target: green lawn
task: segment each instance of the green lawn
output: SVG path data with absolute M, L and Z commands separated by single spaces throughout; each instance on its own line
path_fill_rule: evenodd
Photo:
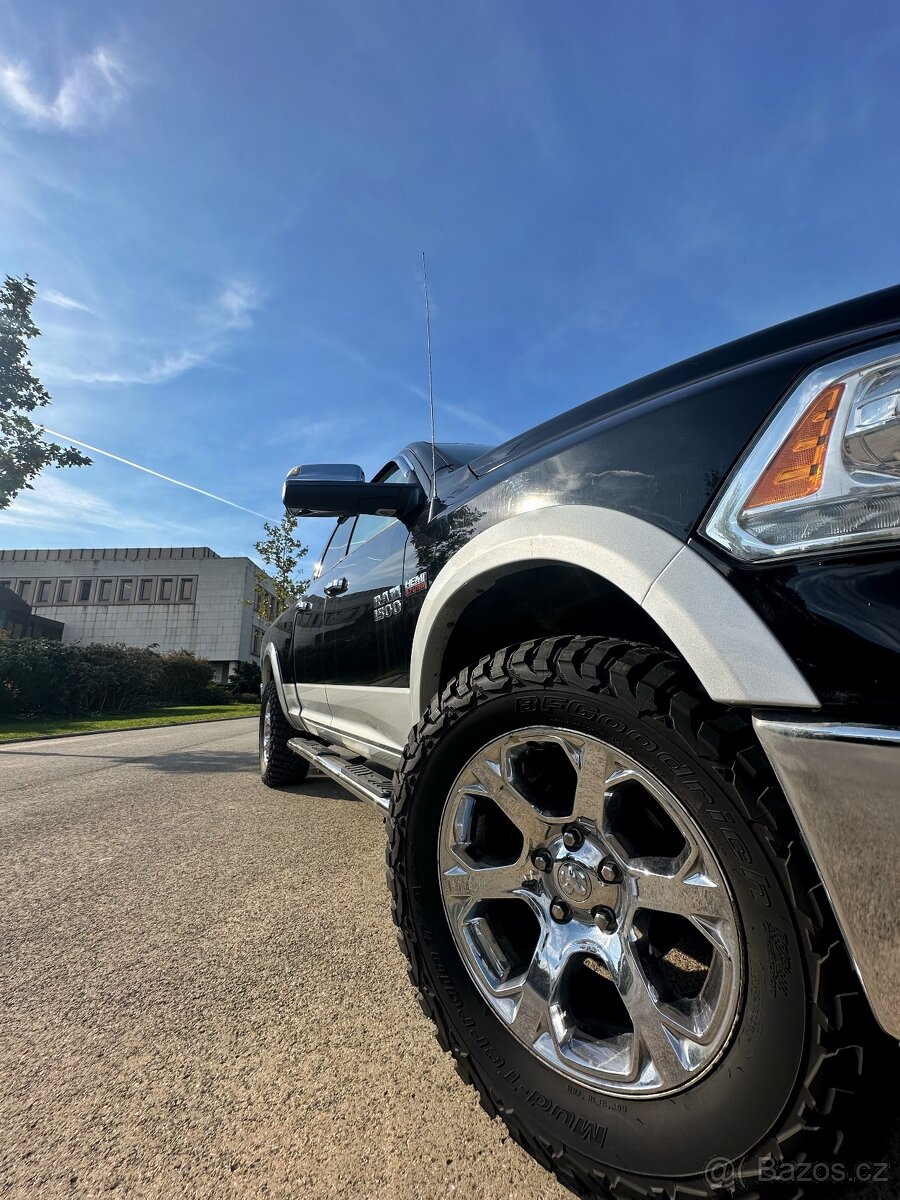
M 108 731 L 231 719 L 259 715 L 259 705 L 243 703 L 223 706 L 189 706 L 151 709 L 139 713 L 80 718 L 66 717 L 0 722 L 0 742 L 51 737 L 99 731 Z

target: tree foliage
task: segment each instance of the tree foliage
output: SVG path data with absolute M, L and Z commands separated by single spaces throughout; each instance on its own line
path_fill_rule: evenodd
M 0 509 L 6 508 L 21 490 L 31 488 L 31 481 L 47 466 L 65 467 L 89 465 L 91 460 L 74 448 L 43 440 L 43 427 L 32 420 L 31 414 L 49 404 L 51 397 L 34 373 L 29 356 L 28 342 L 41 335 L 31 316 L 31 309 L 36 293 L 35 283 L 28 275 L 21 279 L 7 276 L 0 292 Z
M 259 696 L 261 683 L 261 671 L 258 663 L 247 661 L 241 661 L 236 664 L 234 671 L 229 675 L 228 684 L 228 689 L 234 696 L 249 695 Z
M 255 543 L 256 552 L 268 569 L 268 574 L 274 587 L 277 609 L 280 614 L 305 593 L 309 583 L 298 576 L 299 563 L 308 554 L 308 547 L 295 537 L 297 518 L 287 512 L 279 523 L 265 521 L 264 528 L 266 537 Z M 258 570 L 255 590 L 260 610 L 266 612 L 270 594 L 266 586 L 267 576 Z

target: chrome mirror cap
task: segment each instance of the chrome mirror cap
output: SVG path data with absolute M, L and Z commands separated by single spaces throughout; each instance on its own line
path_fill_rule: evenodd
M 365 473 L 360 466 L 353 464 L 312 464 L 295 466 L 287 474 L 286 481 L 300 479 L 304 482 L 337 482 L 360 483 L 365 482 Z

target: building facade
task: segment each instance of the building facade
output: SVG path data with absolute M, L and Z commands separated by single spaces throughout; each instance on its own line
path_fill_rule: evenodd
M 64 626 L 61 622 L 34 615 L 30 605 L 9 587 L 0 585 L 0 635 L 13 640 L 32 638 L 45 638 L 51 640 L 61 640 Z
M 45 550 L 0 550 L 0 585 L 8 587 L 40 617 L 63 623 L 62 641 L 157 647 L 161 653 L 184 649 L 213 663 L 217 679 L 224 682 L 238 661 L 258 661 L 261 639 L 274 611 L 274 591 L 267 576 L 264 588 L 271 600 L 261 602 L 256 594 L 257 568 L 248 557 L 221 557 L 207 546 Z

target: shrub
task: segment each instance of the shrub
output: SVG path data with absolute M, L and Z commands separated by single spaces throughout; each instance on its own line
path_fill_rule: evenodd
M 212 681 L 213 669 L 207 660 L 197 658 L 187 651 L 181 650 L 160 656 L 161 666 L 161 673 L 159 699 L 165 704 L 195 704 L 208 702 L 206 697 Z
M 254 698 L 259 699 L 261 681 L 260 665 L 246 661 L 237 663 L 235 669 L 229 677 L 228 684 L 232 692 L 236 697 L 253 692 Z
M 78 648 L 44 640 L 5 640 L 0 643 L 0 715 L 11 716 L 48 712 L 77 712 L 80 708 L 80 656 Z
M 234 703 L 235 699 L 228 685 L 218 682 L 212 682 L 207 685 L 202 694 L 202 699 L 198 699 L 195 703 L 201 703 L 207 705 L 229 705 Z
M 40 639 L 0 640 L 0 718 L 48 714 L 73 715 L 132 709 L 149 706 L 219 702 L 207 699 L 213 671 L 208 661 L 183 650 L 162 655 L 148 648 L 96 644 L 74 645 Z

